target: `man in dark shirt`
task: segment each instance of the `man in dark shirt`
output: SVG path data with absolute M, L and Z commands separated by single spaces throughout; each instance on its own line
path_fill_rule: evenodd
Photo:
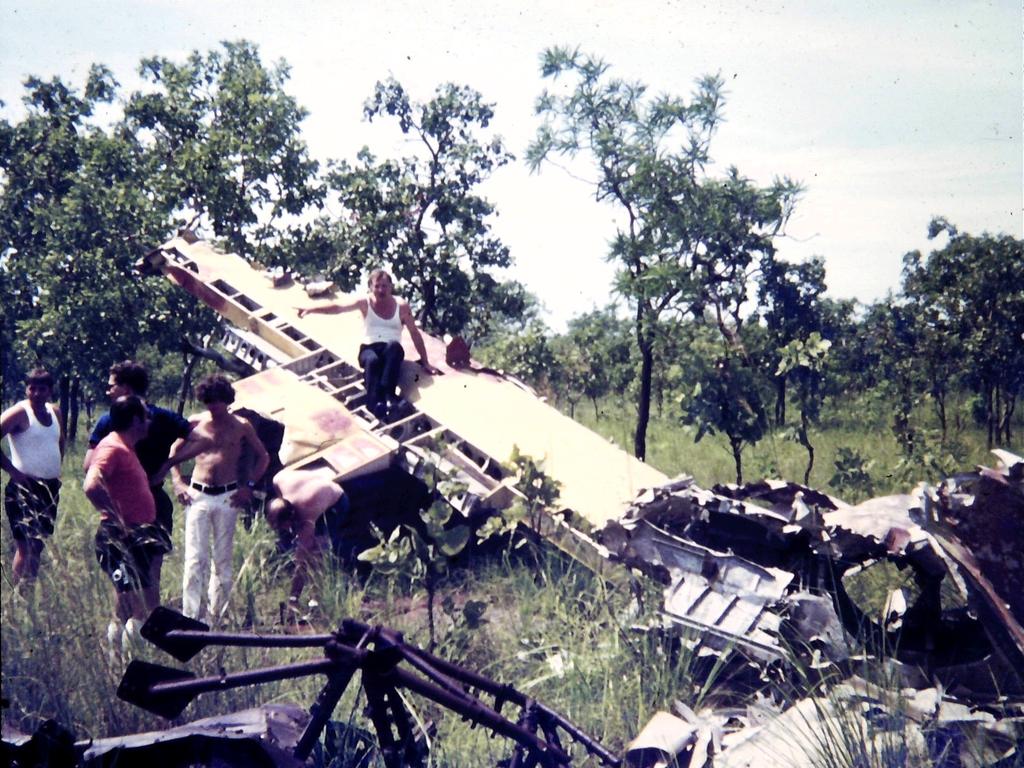
M 143 400 L 149 416 L 148 432 L 133 447 L 146 473 L 156 508 L 156 523 L 166 536 L 165 546 L 170 552 L 173 523 L 173 503 L 163 487 L 162 469 L 169 456 L 171 446 L 180 438 L 187 438 L 192 430 L 189 421 L 172 411 L 144 401 L 149 384 L 148 371 L 140 364 L 129 359 L 111 366 L 109 375 L 107 394 L 111 401 L 133 395 Z M 112 431 L 111 416 L 108 412 L 99 419 L 89 439 L 89 447 L 84 458 L 84 470 L 88 471 L 96 445 Z M 159 588 L 163 554 L 155 554 L 150 561 L 149 585 L 146 596 L 147 604 L 154 606 L 160 604 Z

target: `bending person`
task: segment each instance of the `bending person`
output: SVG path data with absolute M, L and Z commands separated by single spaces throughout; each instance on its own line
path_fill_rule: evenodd
M 298 612 L 298 601 L 310 572 L 319 562 L 327 527 L 324 517 L 327 512 L 338 505 L 344 499 L 344 491 L 335 480 L 334 471 L 325 467 L 313 470 L 297 470 L 283 469 L 275 475 L 273 482 L 275 497 L 267 504 L 266 515 L 269 523 L 284 539 L 294 541 L 295 553 L 295 565 L 289 599 L 289 608 L 294 615 Z
M 384 269 L 374 269 L 368 277 L 369 296 L 345 303 L 335 303 L 297 308 L 299 318 L 312 313 L 337 314 L 359 309 L 365 319 L 365 335 L 359 350 L 359 364 L 363 368 L 368 410 L 377 418 L 384 419 L 390 407 L 399 400 L 397 389 L 404 352 L 401 341 L 403 327 L 407 330 L 415 348 L 420 356 L 419 363 L 429 374 L 437 375 L 442 372 L 430 364 L 422 335 L 417 326 L 408 303 L 394 295 L 392 278 Z

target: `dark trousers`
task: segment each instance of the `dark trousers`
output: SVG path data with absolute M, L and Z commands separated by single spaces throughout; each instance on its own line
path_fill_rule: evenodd
M 367 405 L 371 411 L 385 404 L 387 399 L 397 398 L 398 379 L 404 357 L 404 350 L 400 342 L 381 342 L 360 346 L 359 362 L 364 372 L 364 383 L 367 394 Z

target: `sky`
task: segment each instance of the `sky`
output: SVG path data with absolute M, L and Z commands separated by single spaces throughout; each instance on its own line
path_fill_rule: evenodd
M 143 57 L 159 55 L 182 61 L 192 50 L 208 51 L 226 39 L 256 42 L 266 65 L 284 59 L 292 69 L 287 89 L 309 113 L 302 132 L 316 159 L 351 158 L 365 144 L 382 157 L 408 151 L 362 120 L 362 105 L 377 81 L 393 75 L 417 101 L 427 101 L 441 82 L 467 84 L 496 106 L 493 126 L 519 160 L 497 173 L 480 189 L 499 209 L 492 225 L 517 262 L 510 273 L 541 299 L 548 324 L 559 331 L 570 317 L 610 302 L 614 266 L 604 259 L 615 228 L 614 210 L 594 200 L 593 166 L 579 162 L 567 170 L 551 165 L 531 175 L 521 159 L 539 124 L 533 104 L 545 85 L 538 66 L 543 49 L 557 44 L 576 47 L 611 64 L 613 76 L 645 82 L 652 92 L 689 96 L 698 77 L 719 72 L 728 86 L 724 122 L 711 146 L 715 174 L 731 165 L 761 185 L 786 175 L 806 188 L 778 248 L 782 257 L 796 262 L 816 255 L 824 257 L 830 296 L 870 302 L 898 289 L 903 254 L 942 245 L 926 239 L 930 218 L 943 215 L 965 232 L 1021 235 L 1024 203 L 1022 20 L 1020 1 L 800 0 L 794 2 L 639 0 L 521 0 L 501 3 L 484 0 L 289 0 L 2 0 L 0 12 L 0 116 L 19 120 L 23 78 L 57 76 L 80 89 L 92 62 L 106 64 L 127 91 L 138 86 L 137 65 Z

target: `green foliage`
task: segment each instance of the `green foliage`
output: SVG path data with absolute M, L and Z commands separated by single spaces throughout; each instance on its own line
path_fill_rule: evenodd
M 530 383 L 537 388 L 543 390 L 566 375 L 563 371 L 564 361 L 557 358 L 551 344 L 550 333 L 546 326 L 539 320 L 533 320 L 527 324 L 525 328 L 494 334 L 485 346 L 474 351 L 480 360 L 490 367 L 508 372 Z
M 552 343 L 561 376 L 553 384 L 558 394 L 572 404 L 585 397 L 593 403 L 596 412 L 598 400 L 613 392 L 625 392 L 635 376 L 635 366 L 631 355 L 633 346 L 629 322 L 617 318 L 616 308 L 612 305 L 600 310 L 595 310 L 576 317 L 569 321 L 567 334 L 554 339 Z
M 560 493 L 560 484 L 543 471 L 539 462 L 529 455 L 522 453 L 517 444 L 504 468 L 516 479 L 516 487 L 523 496 L 515 501 L 508 515 L 513 519 L 525 520 L 535 530 L 540 530 L 539 515 L 553 510 Z
M 102 381 L 111 362 L 131 356 L 147 341 L 166 352 L 178 349 L 183 337 L 204 337 L 215 325 L 214 315 L 184 292 L 161 280 L 141 281 L 133 273 L 133 263 L 153 244 L 164 240 L 182 219 L 207 224 L 237 252 L 253 257 L 287 236 L 282 219 L 299 214 L 321 199 L 313 178 L 317 165 L 308 159 L 297 130 L 304 113 L 284 91 L 287 68 L 263 69 L 254 45 L 228 42 L 205 57 L 195 52 L 183 65 L 159 57 L 142 62 L 142 75 L 153 87 L 133 94 L 122 105 L 116 81 L 106 67 L 93 66 L 82 94 L 55 78 L 48 82 L 29 77 L 25 84 L 26 117 L 16 124 L 0 123 L 0 169 L 4 178 L 0 207 L 0 243 L 4 244 L 0 281 L 6 299 L 2 334 L 5 380 L 41 360 L 65 380 L 62 395 L 79 391 L 80 382 Z M 94 117 L 100 108 L 113 116 L 106 126 Z
M 874 491 L 874 482 L 870 473 L 875 462 L 867 459 L 855 449 L 844 446 L 839 446 L 834 463 L 835 471 L 828 484 L 838 491 L 854 495 L 857 500 L 871 496 Z
M 423 479 L 430 494 L 431 503 L 419 513 L 423 526 L 422 530 L 406 525 L 396 527 L 387 537 L 375 526 L 370 525 L 379 543 L 359 554 L 357 559 L 372 564 L 376 571 L 387 578 L 404 576 L 413 581 L 422 581 L 427 589 L 430 648 L 436 644 L 435 609 L 436 582 L 447 569 L 451 560 L 461 554 L 469 542 L 472 532 L 468 522 L 451 523 L 454 509 L 448 500 L 458 498 L 466 492 L 467 485 L 457 479 L 454 472 L 445 472 L 441 466 L 445 447 L 442 442 L 428 446 L 429 455 L 435 458 L 426 463 Z
M 809 457 L 803 480 L 807 485 L 814 463 L 814 449 L 809 437 L 809 429 L 812 423 L 817 423 L 821 402 L 820 382 L 831 342 L 821 337 L 820 333 L 813 330 L 805 340 L 797 339 L 791 341 L 779 351 L 780 359 L 775 376 L 791 376 L 795 378 L 796 392 L 800 413 L 800 424 L 797 430 L 797 439 L 806 449 Z
M 785 223 L 799 189 L 791 180 L 780 180 L 768 188 L 758 188 L 731 167 L 721 179 L 706 175 L 710 141 L 720 120 L 724 97 L 724 83 L 718 76 L 701 77 L 689 102 L 674 96 L 646 97 L 646 85 L 610 77 L 606 63 L 567 48 L 546 49 L 541 63 L 544 78 L 571 77 L 573 86 L 563 95 L 545 90 L 537 101 L 537 112 L 545 119 L 527 153 L 527 162 L 534 171 L 553 156 L 590 155 L 597 169 L 596 198 L 617 206 L 624 220 L 611 244 L 609 258 L 620 265 L 615 288 L 636 312 L 634 328 L 640 361 L 634 453 L 644 459 L 656 357 L 657 330 L 664 316 L 684 314 L 711 321 L 731 346 L 730 356 L 745 358 L 740 329 L 752 265 L 773 255 L 772 240 Z M 720 398 L 714 408 L 701 409 L 707 418 L 716 418 L 715 429 L 731 432 L 736 446 L 755 437 L 742 413 L 724 414 Z M 749 382 L 733 376 L 722 391 L 730 396 Z M 758 399 L 745 391 L 746 406 Z
M 182 64 L 160 56 L 142 60 L 139 73 L 151 88 L 133 93 L 125 106 L 126 126 L 146 145 L 152 193 L 158 207 L 193 227 L 197 222 L 209 225 L 217 236 L 224 238 L 229 249 L 245 257 L 259 259 L 283 237 L 282 222 L 321 205 L 324 190 L 316 180 L 318 163 L 310 158 L 299 129 L 306 113 L 284 89 L 290 71 L 283 61 L 268 69 L 262 64 L 256 46 L 247 41 L 224 42 L 221 48 L 204 55 L 195 50 Z
M 6 292 L 2 343 L 22 369 L 42 362 L 64 381 L 105 378 L 106 368 L 115 358 L 128 356 L 152 328 L 149 315 L 155 296 L 131 274 L 142 244 L 164 236 L 161 216 L 148 199 L 144 150 L 134 137 L 117 127 L 107 130 L 92 119 L 93 113 L 113 99 L 118 85 L 108 70 L 94 65 L 82 94 L 55 78 L 48 82 L 29 77 L 25 83 L 26 116 L 14 126 L 3 121 L 0 162 L 4 183 L 0 203 L 0 241 L 6 245 L 6 257 L 0 260 L 0 279 Z M 111 357 L 96 355 L 99 348 Z
M 513 158 L 498 136 L 484 137 L 495 109 L 471 88 L 450 83 L 439 86 L 430 102 L 415 103 L 400 83 L 391 79 L 379 83 L 363 108 L 366 120 L 395 119 L 402 134 L 412 138 L 419 153 L 398 159 L 379 160 L 366 146 L 359 152 L 355 163 L 337 162 L 328 175 L 328 183 L 350 215 L 346 223 L 336 229 L 339 245 L 338 263 L 389 267 L 403 292 L 417 307 L 417 321 L 433 334 L 458 333 L 481 335 L 505 318 L 517 318 L 527 310 L 528 298 L 518 283 L 498 281 L 492 271 L 511 266 L 509 251 L 491 232 L 489 221 L 495 208 L 477 192 L 477 187 Z
M 935 218 L 929 225 L 929 239 L 945 234 L 949 239 L 943 248 L 932 251 L 926 259 L 917 251 L 904 256 L 903 291 L 909 308 L 918 323 L 918 352 L 927 363 L 928 391 L 934 398 L 944 438 L 947 432 L 945 398 L 960 380 L 979 396 L 990 447 L 999 440 L 1010 441 L 1010 420 L 1017 400 L 1024 390 L 1024 241 L 1007 235 L 995 236 L 984 233 L 980 237 L 961 232 L 945 219 Z
M 757 442 L 766 434 L 769 424 L 762 393 L 765 377 L 753 358 L 707 327 L 693 328 L 688 349 L 686 388 L 676 394 L 677 415 L 681 423 L 694 429 L 693 440 L 698 443 L 707 435 L 723 434 L 728 441 L 733 459 L 735 475 L 738 482 L 742 479 L 742 453 L 744 448 Z

